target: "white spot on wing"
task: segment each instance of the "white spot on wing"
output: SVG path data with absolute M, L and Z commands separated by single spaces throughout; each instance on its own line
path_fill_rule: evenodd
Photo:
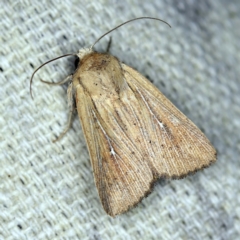
M 179 120 L 175 117 L 174 116 L 170 116 L 169 119 L 174 126 L 177 126 L 179 124 Z
M 164 125 L 160 122 L 157 120 L 159 125 L 160 125 L 161 128 L 164 128 Z
M 113 148 L 111 146 L 111 152 L 110 150 L 111 155 L 116 155 L 116 154 Z

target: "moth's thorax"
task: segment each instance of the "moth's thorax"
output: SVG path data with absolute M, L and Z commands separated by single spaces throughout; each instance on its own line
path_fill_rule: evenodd
M 80 61 L 79 65 L 73 77 L 73 84 L 76 89 L 80 84 L 84 89 L 85 91 L 89 93 L 92 98 L 96 97 L 100 99 L 106 97 L 112 96 L 118 98 L 121 93 L 127 85 L 123 75 L 123 71 L 121 67 L 121 63 L 112 55 L 94 52 L 90 52 L 90 53 L 83 55 L 83 57 Z

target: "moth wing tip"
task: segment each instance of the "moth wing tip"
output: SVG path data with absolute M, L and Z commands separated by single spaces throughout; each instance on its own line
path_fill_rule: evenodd
M 121 208 L 116 209 L 115 212 L 112 208 L 110 212 L 108 207 L 107 211 L 104 207 L 105 212 L 110 216 L 114 218 L 122 214 L 127 212 L 131 209 L 134 209 L 138 204 L 142 202 L 143 199 L 149 196 L 149 195 L 153 190 L 155 184 L 158 179 L 159 181 L 159 178 L 153 178 L 151 182 L 150 181 L 149 186 L 139 198 L 135 201 L 130 204 L 126 205 Z

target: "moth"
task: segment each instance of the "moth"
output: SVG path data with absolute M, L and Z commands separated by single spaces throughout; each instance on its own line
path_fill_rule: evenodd
M 131 21 L 145 18 L 158 20 L 168 24 L 160 19 L 143 17 L 127 21 L 101 36 L 90 48 L 82 49 L 77 54 L 67 54 L 51 60 L 43 64 L 33 72 L 30 83 L 30 91 L 34 74 L 44 65 L 61 57 L 76 55 L 80 58 L 76 71 L 61 82 L 55 83 L 44 82 L 51 84 L 61 84 L 69 81 L 68 94 L 70 112 L 74 111 L 75 104 L 81 122 L 89 153 L 93 170 L 95 182 L 102 205 L 107 214 L 114 216 L 123 213 L 140 202 L 151 190 L 155 181 L 162 177 L 178 179 L 204 168 L 216 161 L 216 151 L 207 138 L 192 121 L 191 121 L 168 100 L 156 87 L 137 71 L 121 62 L 115 57 L 107 53 L 101 53 L 93 51 L 93 46 L 104 36 L 119 27 Z M 70 114 L 67 128 L 60 137 L 67 131 L 71 124 L 72 114 Z

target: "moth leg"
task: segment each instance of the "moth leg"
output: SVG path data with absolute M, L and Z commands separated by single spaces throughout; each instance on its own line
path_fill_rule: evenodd
M 54 140 L 53 141 L 54 143 L 62 138 L 70 128 L 72 123 L 73 115 L 75 109 L 74 106 L 73 89 L 73 85 L 74 84 L 70 83 L 67 90 L 68 104 L 69 111 L 69 115 L 67 125 L 62 133 Z
M 73 75 L 71 75 L 73 74 L 69 75 L 63 80 L 59 82 L 53 83 L 55 82 L 51 82 L 45 81 L 41 79 L 40 80 L 44 83 L 51 85 L 61 85 L 71 80 L 72 80 Z
M 112 42 L 112 37 L 110 37 L 109 41 L 107 46 L 106 53 L 110 53 L 109 52 Z

